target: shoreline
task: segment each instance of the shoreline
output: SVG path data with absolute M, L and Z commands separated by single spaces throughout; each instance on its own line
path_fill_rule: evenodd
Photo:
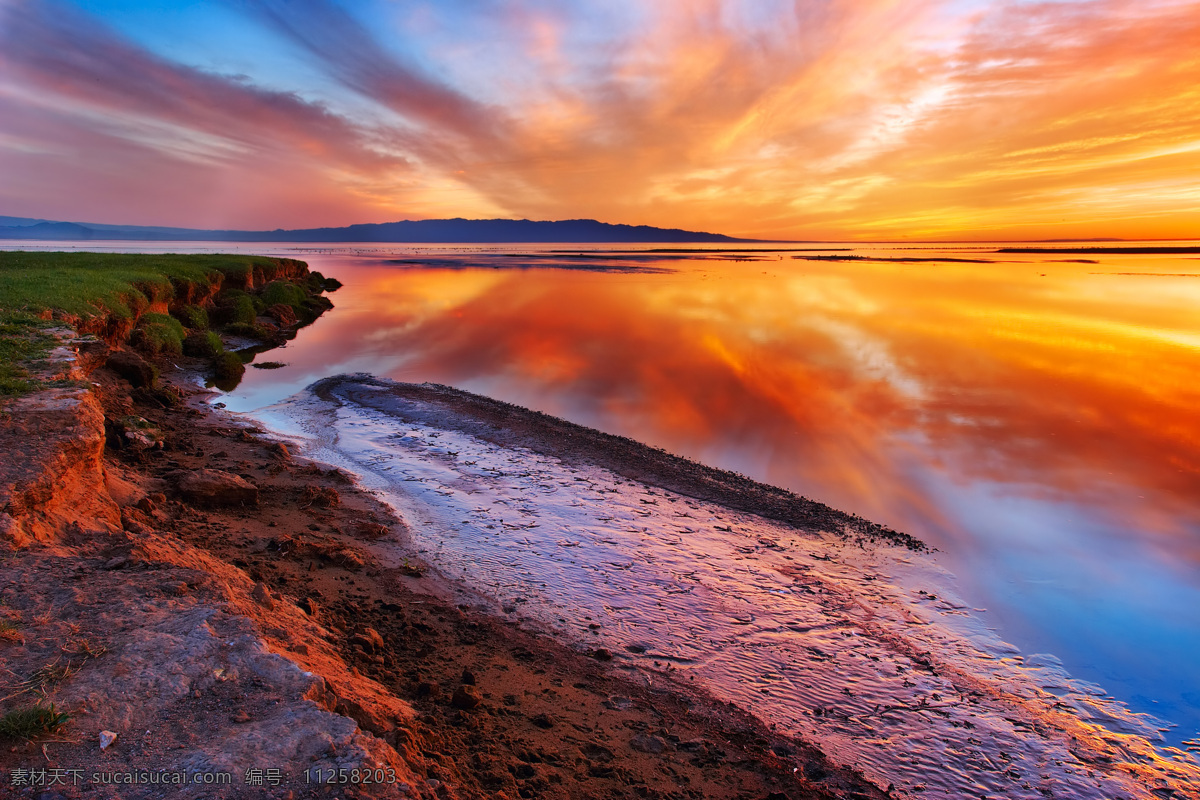
M 211 393 L 194 385 L 203 361 L 160 362 L 168 385 L 136 388 L 109 367 L 106 344 L 82 345 L 69 372 L 76 387 L 50 390 L 14 402 L 0 425 L 0 446 L 29 460 L 0 516 L 0 619 L 3 701 L 37 698 L 71 717 L 49 736 L 9 740 L 0 755 L 0 783 L 34 798 L 47 786 L 11 781 L 33 769 L 227 774 L 233 782 L 201 797 L 648 797 L 809 798 L 954 797 L 970 789 L 1007 797 L 1199 796 L 1189 790 L 1200 774 L 1193 756 L 1152 746 L 1150 722 L 1067 675 L 1051 658 L 1027 659 L 971 623 L 968 609 L 937 583 L 913 584 L 908 565 L 925 561 L 920 541 L 781 489 L 523 408 L 442 386 L 397 384 L 363 375 L 326 378 L 277 407 L 313 424 L 301 459 L 274 433 L 202 402 Z M 675 623 L 702 608 L 705 629 L 663 640 L 647 610 L 604 607 L 605 596 L 559 594 L 612 583 L 632 599 L 660 590 Z M 652 563 L 719 565 L 700 579 L 683 569 L 671 582 L 635 566 L 614 526 L 627 524 Z M 770 579 L 771 596 L 741 598 L 735 614 L 709 584 L 723 575 Z M 389 776 L 385 783 L 315 785 L 311 777 L 347 770 Z M 551 586 L 497 570 L 506 561 L 560 578 Z M 100 797 L 94 782 L 54 788 L 60 798 Z M 463 546 L 493 528 L 477 570 Z M 173 796 L 147 787 L 127 790 L 122 799 Z M 741 686 L 725 681 L 728 670 L 759 670 Z M 208 490 L 188 482 L 208 469 L 218 473 Z M 777 666 L 752 660 L 755 652 L 780 653 Z M 579 563 L 604 579 L 580 584 Z M 701 594 L 716 605 L 689 606 Z
M 757 611 L 731 629 L 702 623 L 692 636 L 750 643 L 735 671 L 781 671 L 753 656 L 759 640 L 780 654 L 784 683 L 758 684 L 800 716 L 781 715 L 708 665 L 723 652 L 690 645 L 674 656 L 671 636 L 635 640 L 653 647 L 635 666 L 703 686 L 790 735 L 819 744 L 826 753 L 864 770 L 879 787 L 894 784 L 898 796 L 956 797 L 973 790 L 1008 797 L 1143 795 L 1138 787 L 1182 789 L 1200 774 L 1193 756 L 1158 744 L 1157 720 L 1129 709 L 1096 686 L 1072 678 L 1052 656 L 1024 656 L 980 623 L 921 553 L 888 537 L 873 541 L 826 524 L 832 508 L 798 525 L 753 514 L 762 485 L 630 441 L 447 387 L 401 384 L 361 375 L 329 378 L 258 415 L 283 437 L 302 442 L 316 458 L 358 474 L 361 483 L 420 527 L 427 557 L 449 576 L 461 572 L 489 596 L 491 610 L 584 647 L 598 642 L 625 661 L 628 632 L 653 630 L 653 607 L 616 612 L 635 594 L 656 598 L 662 587 L 655 571 L 638 573 L 637 555 L 614 548 L 622 535 L 601 530 L 613 516 L 633 521 L 645 561 L 666 565 L 667 549 L 647 549 L 649 537 L 698 539 L 689 564 L 708 559 L 728 534 L 749 538 L 750 549 L 735 542 L 733 560 L 761 562 L 746 584 L 769 580 L 811 598 L 779 609 L 778 623 L 768 609 L 779 597 L 755 599 Z M 733 517 L 703 496 L 716 477 L 752 490 Z M 728 602 L 710 591 L 719 568 L 683 595 L 710 594 L 683 613 L 711 620 Z M 704 538 L 691 520 L 648 519 L 665 501 L 709 518 L 718 538 Z M 555 484 L 567 487 L 567 516 L 547 498 Z M 521 516 L 482 513 L 491 504 L 513 504 Z M 603 550 L 591 561 L 580 547 Z M 771 498 L 788 494 L 767 486 Z M 919 742 L 945 741 L 934 749 Z
M 39 797 L 47 786 L 12 784 L 40 771 L 84 770 L 84 782 L 52 787 L 64 799 L 104 796 L 96 775 L 205 772 L 232 775 L 232 786 L 200 797 L 327 797 L 674 797 L 883 798 L 884 793 L 803 743 L 778 735 L 745 712 L 703 696 L 644 684 L 615 666 L 489 614 L 461 607 L 419 563 L 382 555 L 405 547 L 407 525 L 344 474 L 294 456 L 260 429 L 196 401 L 207 395 L 182 371 L 165 375 L 186 402 L 166 409 L 103 367 L 72 398 L 94 427 L 106 417 L 137 415 L 150 436 L 114 451 L 99 431 L 102 485 L 93 487 L 102 510 L 56 525 L 48 518 L 40 542 L 5 552 L 0 609 L 19 635 L 2 644 L 9 690 L 31 675 L 49 676 L 37 692 L 72 718 L 61 731 L 26 744 L 9 740 L 0 755 L 0 780 L 18 796 Z M 206 468 L 237 476 L 257 488 L 257 503 L 242 506 L 203 501 L 180 491 L 183 476 Z M 315 787 L 312 772 L 346 769 L 393 771 L 397 781 L 383 785 Z M 121 798 L 187 796 L 144 781 L 123 789 Z M 282 770 L 282 784 L 246 785 L 248 770 Z M 114 743 L 101 749 L 105 731 L 117 734 Z

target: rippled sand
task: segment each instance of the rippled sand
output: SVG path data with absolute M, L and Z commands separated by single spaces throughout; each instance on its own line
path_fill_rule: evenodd
M 421 553 L 445 574 L 490 599 L 498 611 L 584 646 L 607 648 L 646 681 L 700 687 L 819 747 L 900 796 L 1040 798 L 1200 797 L 1200 765 L 1193 755 L 1161 745 L 1158 720 L 1129 710 L 1096 686 L 1069 678 L 1053 655 L 1023 655 L 997 637 L 954 593 L 954 580 L 931 555 L 903 547 L 859 520 L 828 510 L 792 524 L 750 512 L 754 502 L 714 502 L 712 488 L 689 478 L 697 466 L 618 439 L 611 448 L 580 427 L 577 434 L 592 447 L 562 447 L 576 427 L 513 407 L 497 416 L 494 405 L 452 389 L 394 384 L 360 376 L 328 380 L 258 415 L 274 429 L 301 442 L 309 455 L 352 471 L 408 520 Z M 730 484 L 754 493 L 751 483 L 730 475 Z

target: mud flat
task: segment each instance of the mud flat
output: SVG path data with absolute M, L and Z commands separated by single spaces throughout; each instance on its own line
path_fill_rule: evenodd
M 1198 797 L 1200 767 L 1192 754 L 1161 745 L 1159 721 L 1126 708 L 1099 687 L 1071 678 L 1052 655 L 1023 655 L 996 636 L 954 592 L 953 581 L 916 540 L 791 494 L 557 419 L 445 387 L 391 383 L 360 375 L 328 379 L 256 416 L 311 457 L 346 471 L 407 522 L 403 547 L 382 546 L 380 559 L 418 559 L 446 579 L 441 589 L 456 605 L 603 658 L 608 670 L 634 685 L 680 698 L 710 697 L 749 714 L 785 743 L 768 750 L 802 777 L 813 770 L 798 754 L 806 742 L 896 797 Z
M 487 608 L 486 598 L 437 573 L 413 545 L 423 540 L 414 527 L 342 471 L 302 458 L 256 425 L 211 407 L 193 372 L 164 369 L 156 388 L 136 388 L 107 364 L 121 364 L 103 343 L 66 341 L 62 353 L 75 386 L 35 393 L 10 404 L 0 424 L 0 449 L 6 457 L 0 562 L 0 713 L 38 707 L 66 717 L 20 736 L 5 731 L 0 756 L 0 797 L 37 798 L 420 798 L 883 798 L 885 793 L 858 774 L 735 707 L 654 673 L 631 670 L 623 654 L 563 642 Z

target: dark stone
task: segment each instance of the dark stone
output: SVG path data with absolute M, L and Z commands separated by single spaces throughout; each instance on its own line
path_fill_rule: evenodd
M 366 653 L 376 653 L 384 650 L 384 641 L 381 635 L 374 629 L 370 627 L 365 627 L 362 632 L 355 635 L 350 640 L 352 645 L 359 645 Z
M 281 326 L 291 326 L 296 324 L 298 320 L 295 310 L 291 306 L 281 303 L 270 306 L 266 309 L 265 315 L 270 317 L 277 321 Z
M 193 472 L 184 472 L 178 478 L 177 487 L 180 493 L 190 502 L 197 505 L 225 506 L 258 505 L 258 488 L 237 475 L 216 470 L 203 469 Z
M 297 602 L 298 607 L 302 610 L 309 616 L 315 618 L 319 617 L 320 609 L 318 603 L 310 597 L 305 597 Z
M 137 353 L 130 351 L 121 350 L 110 354 L 106 362 L 108 368 L 137 388 L 153 386 L 157 377 L 154 367 Z
M 478 707 L 482 703 L 482 699 L 476 689 L 472 686 L 468 685 L 457 687 L 451 699 L 451 704 L 454 708 L 462 710 L 472 710 Z
M 666 750 L 666 743 L 661 737 L 645 734 L 637 734 L 630 740 L 630 747 L 637 751 L 650 754 L 660 754 Z

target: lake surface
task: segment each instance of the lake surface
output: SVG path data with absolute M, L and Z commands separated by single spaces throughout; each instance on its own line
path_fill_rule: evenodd
M 288 362 L 283 370 L 254 370 L 225 401 L 233 411 L 251 411 L 275 403 L 327 374 L 362 371 L 402 381 L 445 383 L 643 441 L 778 485 L 917 536 L 939 550 L 938 561 L 958 576 L 958 591 L 1002 636 L 1026 653 L 1053 653 L 1074 676 L 1096 683 L 1119 699 L 1174 726 L 1165 734 L 1170 743 L 1195 738 L 1200 724 L 1200 357 L 1200 256 L 998 254 L 998 245 L 786 245 L 827 249 L 747 253 L 654 253 L 651 247 L 559 246 L 237 245 L 144 243 L 124 250 L 245 251 L 298 257 L 346 284 L 333 297 L 337 308 L 268 359 Z M 863 256 L 856 260 L 813 260 L 814 256 Z

